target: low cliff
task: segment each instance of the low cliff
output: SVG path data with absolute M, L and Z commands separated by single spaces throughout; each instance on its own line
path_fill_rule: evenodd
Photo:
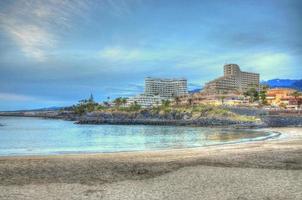
M 70 111 L 52 111 L 30 112 L 0 112 L 0 116 L 15 116 L 36 117 L 51 118 L 75 121 L 75 123 L 82 124 L 126 124 L 163 125 L 196 126 L 219 127 L 251 128 L 270 127 L 302 126 L 302 115 L 297 116 L 295 115 L 270 115 L 266 113 L 260 113 L 254 110 L 250 111 L 242 110 L 239 111 L 229 110 L 225 108 L 221 109 L 197 108 L 199 109 L 171 110 L 166 112 L 162 111 L 155 111 L 151 109 L 147 110 L 141 110 L 133 112 L 117 111 L 101 111 L 87 112 L 80 115 Z M 255 112 L 255 116 L 251 114 Z
M 133 124 L 156 125 L 175 125 L 206 126 L 214 127 L 221 126 L 248 127 L 259 127 L 264 125 L 260 121 L 252 118 L 241 118 L 236 115 L 229 113 L 225 116 L 221 115 L 214 115 L 208 116 L 194 113 L 182 112 L 178 112 L 174 111 L 167 113 L 158 113 L 146 110 L 144 111 L 130 113 L 118 112 L 94 112 L 88 113 L 80 117 L 77 123 L 82 124 Z

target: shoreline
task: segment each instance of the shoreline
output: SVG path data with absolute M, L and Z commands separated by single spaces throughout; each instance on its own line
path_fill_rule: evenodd
M 181 126 L 204 127 L 223 128 L 252 129 L 263 128 L 286 127 L 302 127 L 302 115 L 271 115 L 260 109 L 252 109 L 250 110 L 246 108 L 233 108 L 228 111 L 238 114 L 239 118 L 231 118 L 223 116 L 218 117 L 212 116 L 204 116 L 196 118 L 183 113 L 177 115 L 172 113 L 166 114 L 153 114 L 150 110 L 135 112 L 137 113 L 113 112 L 101 112 L 97 111 L 89 113 L 85 113 L 84 115 L 78 115 L 70 111 L 44 111 L 0 112 L 0 117 L 35 117 L 47 119 L 57 119 L 71 121 L 77 124 L 83 124 L 100 125 L 104 124 L 115 125 L 145 125 L 168 126 Z
M 124 199 L 169 199 L 173 200 L 190 199 L 196 200 L 205 197 L 205 199 L 220 199 L 224 200 L 235 199 L 301 199 L 302 157 L 302 128 L 273 128 L 272 130 L 283 133 L 280 138 L 246 143 L 184 149 L 141 152 L 132 152 L 93 154 L 61 155 L 50 156 L 0 157 L 0 198 L 15 200 L 22 199 Z
M 168 162 L 174 160 L 174 158 L 184 157 L 188 156 L 193 159 L 197 159 L 201 156 L 202 157 L 212 154 L 217 154 L 240 153 L 244 153 L 245 151 L 254 152 L 260 152 L 264 150 L 270 149 L 272 147 L 277 150 L 276 147 L 282 147 L 283 150 L 290 149 L 298 149 L 302 151 L 302 128 L 276 128 L 268 129 L 273 132 L 277 132 L 282 134 L 276 137 L 263 140 L 251 141 L 235 143 L 223 144 L 189 148 L 175 149 L 150 150 L 146 151 L 131 151 L 119 152 L 97 153 L 83 153 L 67 154 L 45 155 L 35 155 L 13 156 L 0 156 L 0 163 L 11 160 L 25 160 L 29 161 L 34 160 L 42 160 L 71 159 L 106 159 L 117 161 L 119 160 L 140 161 L 148 159 L 148 161 L 155 161 Z M 164 157 L 166 158 L 164 160 L 160 159 Z M 291 133 L 287 133 L 288 130 Z M 301 167 L 302 170 L 302 164 Z
M 202 146 L 191 147 L 183 148 L 159 149 L 147 150 L 138 150 L 128 151 L 106 152 L 87 152 L 63 153 L 43 154 L 29 155 L 31 154 L 25 155 L 0 155 L 0 161 L 2 157 L 3 158 L 12 158 L 10 159 L 19 158 L 38 158 L 63 157 L 72 156 L 70 157 L 76 156 L 74 157 L 87 156 L 107 155 L 111 155 L 113 156 L 117 154 L 127 154 L 144 153 L 148 154 L 152 153 L 173 152 L 181 151 L 194 150 L 202 151 L 201 150 L 209 148 L 221 147 L 226 146 L 250 144 L 260 142 L 275 140 L 279 140 L 277 139 L 281 136 L 285 137 L 280 132 L 267 130 L 265 130 L 269 128 L 266 128 L 262 131 L 266 131 L 272 133 L 270 134 L 275 134 L 264 138 L 258 138 L 250 140 L 249 139 L 245 141 L 237 141 L 227 142 L 219 144 L 213 144 Z M 214 128 L 212 127 L 206 127 L 209 128 Z M 234 128 L 230 128 L 231 130 Z M 252 129 L 250 130 L 254 130 L 256 129 Z

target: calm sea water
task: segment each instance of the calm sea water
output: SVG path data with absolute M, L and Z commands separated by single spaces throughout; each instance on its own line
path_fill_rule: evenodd
M 165 126 L 127 125 L 78 125 L 68 121 L 49 119 L 18 117 L 0 117 L 0 124 L 4 125 L 0 127 L 0 156 L 21 155 L 42 155 L 59 154 L 82 153 L 105 152 L 138 151 L 151 150 L 187 148 L 221 144 L 265 139 L 270 137 L 274 137 L 276 133 L 261 131 L 244 130 L 230 131 L 220 129 L 195 127 Z

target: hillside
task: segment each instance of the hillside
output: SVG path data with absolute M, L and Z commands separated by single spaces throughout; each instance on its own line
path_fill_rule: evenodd
M 302 91 L 302 79 L 300 80 L 283 79 L 271 79 L 273 80 L 263 81 L 262 84 L 266 84 L 268 85 L 272 88 L 280 87 L 287 88 L 291 88 L 296 89 Z

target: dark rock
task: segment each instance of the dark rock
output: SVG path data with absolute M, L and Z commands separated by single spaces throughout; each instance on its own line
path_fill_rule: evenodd
M 270 127 L 285 127 L 289 126 L 302 127 L 302 116 L 298 116 L 274 115 L 269 115 L 271 116 L 266 116 L 262 118 L 262 121 Z

